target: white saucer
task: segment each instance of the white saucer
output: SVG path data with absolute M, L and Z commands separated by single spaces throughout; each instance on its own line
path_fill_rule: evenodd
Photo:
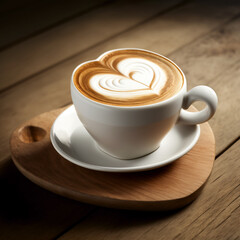
M 113 172 L 131 172 L 144 171 L 164 166 L 176 160 L 188 152 L 196 143 L 200 135 L 200 127 L 197 125 L 190 126 L 177 124 L 167 135 L 161 143 L 161 146 L 154 152 L 143 157 L 131 160 L 125 160 L 117 159 L 101 151 L 81 123 L 76 114 L 74 106 L 71 106 L 60 114 L 55 121 L 52 127 L 50 136 L 53 146 L 60 155 L 71 162 L 82 167 L 98 171 Z

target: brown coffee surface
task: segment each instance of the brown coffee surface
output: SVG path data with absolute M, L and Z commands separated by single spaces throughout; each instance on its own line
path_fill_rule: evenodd
M 137 49 L 120 49 L 105 53 L 97 60 L 87 62 L 81 65 L 75 72 L 73 76 L 74 85 L 83 95 L 92 100 L 104 104 L 118 106 L 135 106 L 148 105 L 163 101 L 173 96 L 180 91 L 183 85 L 184 79 L 182 72 L 176 65 L 164 57 L 154 53 Z

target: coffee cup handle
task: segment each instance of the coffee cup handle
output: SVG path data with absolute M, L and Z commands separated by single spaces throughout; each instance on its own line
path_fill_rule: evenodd
M 179 116 L 178 123 L 182 124 L 193 125 L 202 123 L 207 121 L 213 116 L 216 111 L 218 100 L 217 96 L 215 92 L 212 88 L 205 86 L 199 86 L 192 88 L 190 91 L 185 94 L 183 101 L 182 108 Z M 206 107 L 202 110 L 198 112 L 191 112 L 184 110 L 183 109 L 188 109 L 191 104 L 196 101 L 202 101 L 206 103 Z

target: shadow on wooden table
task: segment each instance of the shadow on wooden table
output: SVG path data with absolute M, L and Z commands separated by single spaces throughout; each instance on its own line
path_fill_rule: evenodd
M 51 224 L 58 223 L 59 216 L 65 214 L 76 215 L 75 221 L 80 220 L 81 217 L 96 207 L 82 203 L 59 196 L 41 188 L 30 181 L 21 174 L 11 160 L 7 160 L 1 168 L 0 188 L 1 192 L 0 218 L 5 222 L 14 223 L 20 222 L 24 224 L 30 223 L 34 221 L 43 221 L 46 216 L 52 220 Z M 100 208 L 96 211 L 103 211 L 105 216 L 106 215 L 111 212 L 111 218 L 117 215 L 119 220 L 122 219 L 123 221 L 122 227 L 124 227 L 124 222 L 128 222 L 130 219 L 133 224 L 139 225 L 148 223 L 160 218 L 166 218 L 171 215 L 175 214 L 181 210 L 170 211 L 166 212 L 155 212 L 123 210 Z
M 39 236 L 34 239 L 47 239 L 55 236 L 60 232 L 73 224 L 90 212 L 94 207 L 58 196 L 39 187 L 31 182 L 20 173 L 9 158 L 0 168 L 1 173 L 0 182 L 1 195 L 0 202 L 0 213 L 1 231 L 0 238 L 7 239 L 11 236 L 17 236 L 19 233 L 21 237 L 25 237 L 31 240 L 31 232 Z

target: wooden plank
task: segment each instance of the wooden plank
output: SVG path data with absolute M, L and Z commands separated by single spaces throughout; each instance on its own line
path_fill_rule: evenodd
M 180 49 L 169 56 L 172 59 L 182 68 L 187 78 L 189 89 L 197 85 L 205 84 L 213 88 L 217 93 L 219 100 L 218 109 L 215 116 L 209 121 L 215 134 L 216 140 L 216 151 L 218 155 L 223 149 L 240 135 L 240 105 L 238 104 L 240 101 L 240 93 L 239 95 L 240 83 L 239 79 L 240 71 L 240 61 L 239 57 L 240 51 L 240 36 L 239 31 L 240 23 L 240 19 L 238 18 L 226 27 L 219 28 L 206 38 L 197 40 L 194 44 Z M 200 109 L 204 104 L 197 103 L 193 105 Z
M 240 60 L 236 64 L 227 69 L 225 73 L 221 73 L 214 78 L 206 81 L 207 85 L 213 88 L 217 92 L 219 101 L 218 109 L 215 116 L 209 122 L 215 134 L 216 140 L 216 150 L 218 155 L 221 152 L 233 141 L 240 135 L 240 104 L 239 106 L 240 98 L 239 90 L 240 88 L 240 83 L 239 79 L 240 71 Z M 223 83 L 226 87 L 223 88 Z M 197 108 L 198 106 L 196 103 L 195 105 Z
M 58 239 L 64 240 L 85 239 L 126 239 L 219 239 L 240 239 L 240 232 L 239 228 L 240 222 L 239 216 L 240 212 L 240 178 L 239 174 L 240 168 L 239 160 L 240 148 L 240 141 L 239 141 L 235 144 L 216 160 L 212 174 L 203 192 L 196 201 L 187 207 L 181 210 L 172 212 L 164 213 L 152 212 L 154 213 L 146 213 L 121 211 L 101 208 L 94 214 L 90 216 L 85 220 L 78 224 Z
M 34 34 L 36 34 L 47 28 L 49 28 L 64 21 L 74 17 L 79 14 L 84 13 L 88 10 L 95 6 L 99 6 L 107 0 L 96 0 L 86 1 L 70 0 L 66 1 L 62 0 L 53 0 L 49 1 L 43 0 L 45 1 L 31 1 L 23 3 L 23 1 L 13 2 L 12 5 L 13 9 L 9 9 L 10 6 L 3 6 L 1 7 L 9 10 L 1 13 L 0 18 L 0 26 L 1 32 L 0 45 L 0 49 L 2 49 L 17 42 L 21 41 Z M 23 6 L 17 6 L 18 3 Z
M 49 109 L 65 104 L 69 98 L 69 91 L 68 93 L 69 86 L 69 82 L 65 80 L 68 79 L 73 68 L 72 64 L 76 64 L 83 59 L 81 54 L 75 58 L 73 62 L 69 62 L 68 61 L 69 65 L 60 65 L 56 68 L 54 68 L 42 75 L 39 75 L 39 78 L 33 78 L 28 82 L 20 88 L 16 88 L 15 91 L 9 91 L 1 95 L 1 104 L 2 109 L 4 109 L 1 119 L 4 117 L 3 125 L 1 126 L 6 126 L 7 132 L 2 135 L 5 135 L 4 140 L 0 143 L 5 142 L 5 149 L 3 145 L 3 152 L 8 154 L 7 147 L 7 141 L 10 133 L 9 129 L 14 128 L 21 122 L 26 119 L 31 117 L 35 114 L 37 114 L 42 111 L 46 111 L 47 107 Z M 153 215 L 153 221 L 152 219 L 152 215 L 146 214 L 145 213 L 143 217 L 140 213 L 140 220 L 138 220 L 139 216 L 137 212 L 135 216 L 129 216 L 134 221 L 125 221 L 126 215 L 122 218 L 117 217 L 118 221 L 118 225 L 116 224 L 111 225 L 112 218 L 112 214 L 108 214 L 104 211 L 103 213 L 109 217 L 110 227 L 105 226 L 101 225 L 99 227 L 99 221 L 102 221 L 102 219 L 97 219 L 94 223 L 96 223 L 89 226 L 89 228 L 94 232 L 97 228 L 99 233 L 100 230 L 99 237 L 104 236 L 107 238 L 107 234 L 112 231 L 119 232 L 120 237 L 127 235 L 128 231 L 133 235 L 142 236 L 146 236 L 146 239 L 152 237 L 152 234 L 148 235 L 145 231 L 151 231 L 152 228 L 157 238 L 161 234 L 161 229 L 154 230 L 154 226 L 151 227 L 156 218 L 158 222 L 159 213 Z M 7 229 L 5 229 L 5 233 L 7 231 L 12 233 L 12 229 L 18 228 L 17 233 L 22 233 L 26 235 L 26 227 L 29 222 L 25 222 L 20 218 L 17 219 L 13 214 L 15 221 L 15 225 L 11 225 L 9 224 Z M 237 87 L 236 83 L 234 81 L 234 85 L 232 88 L 226 87 L 226 99 L 229 98 L 224 107 L 227 108 L 227 105 L 235 108 L 232 104 L 234 104 L 233 100 L 233 96 L 236 95 Z M 220 230 L 222 225 L 226 232 L 229 228 L 231 230 L 230 226 L 232 226 L 233 234 L 236 232 L 235 234 L 236 239 L 238 237 L 237 232 L 232 222 L 231 218 L 235 216 L 239 216 L 239 211 L 238 213 L 236 209 L 229 218 L 225 222 L 220 225 Z M 216 77 L 227 69 L 231 71 L 230 67 L 235 60 L 235 55 L 232 61 L 230 56 L 227 56 L 225 62 L 229 61 L 229 65 L 224 65 L 222 62 L 216 71 Z M 92 56 L 95 57 L 99 53 L 105 50 L 101 49 L 101 45 L 99 45 L 92 51 Z M 225 129 L 226 125 L 226 121 L 225 124 L 221 125 L 217 128 L 217 132 L 222 131 L 222 138 L 225 139 L 224 137 L 226 133 Z M 179 225 L 173 223 L 174 229 L 169 229 L 173 232 L 177 228 L 181 233 L 181 222 L 179 219 L 178 223 L 180 223 Z M 49 231 L 50 231 L 52 227 L 55 229 L 56 226 L 52 226 L 55 221 L 53 217 L 52 217 L 50 222 L 45 223 L 50 226 Z M 237 65 L 233 66 L 233 75 L 230 77 L 234 77 L 234 79 L 238 79 L 239 75 L 235 75 L 234 72 L 236 71 Z M 112 46 L 108 41 L 106 48 L 108 47 L 115 48 L 114 43 L 117 39 L 112 39 Z M 157 49 L 161 41 L 159 40 L 156 44 L 152 43 L 152 51 L 154 47 Z M 223 110 L 222 120 L 228 118 L 229 118 L 229 111 L 226 115 Z M 229 163 L 228 157 L 225 157 L 224 163 L 225 162 L 231 166 L 236 166 L 231 162 Z M 216 189 L 212 188 L 210 192 L 217 192 L 223 190 L 219 187 Z M 231 33 L 229 37 L 229 45 L 231 45 L 231 38 L 235 36 L 235 33 Z M 219 206 L 224 208 L 225 206 L 218 202 L 217 203 L 218 196 L 213 195 L 216 199 L 216 204 L 220 204 Z M 42 226 L 41 222 L 48 221 L 45 219 L 41 219 L 43 220 L 38 223 L 35 222 L 36 226 Z M 148 39 L 146 38 L 140 45 L 140 47 L 144 47 Z M 193 23 L 192 29 L 195 29 L 197 32 L 197 23 Z M 195 45 L 191 45 L 192 50 L 198 47 L 199 42 Z M 55 212 L 63 213 L 63 212 L 60 206 Z M 41 210 L 47 215 L 48 210 L 42 210 L 44 208 L 40 206 L 40 210 Z M 168 54 L 170 52 L 167 46 L 164 54 Z M 22 184 L 18 189 L 25 189 L 25 184 Z M 238 55 L 238 46 L 234 46 L 234 52 L 237 48 L 236 55 Z M 55 92 L 56 87 L 55 84 L 58 83 L 59 91 Z M 9 179 L 13 178 L 11 175 L 17 174 L 14 172 L 9 174 Z M 11 202 L 14 197 L 7 198 L 7 202 Z M 191 217 L 191 211 L 183 217 Z M 223 53 L 215 57 L 219 57 L 223 59 L 224 53 Z M 53 81 L 54 85 L 49 84 L 49 78 Z M 85 61 L 91 55 L 85 54 Z M 10 187 L 11 187 L 20 179 L 16 179 Z M 55 203 L 54 202 L 49 205 L 50 207 L 54 207 Z M 207 83 L 210 79 L 205 79 L 203 83 Z M 39 81 L 39 82 L 32 85 L 31 82 L 35 81 Z M 122 44 L 124 45 L 118 37 L 119 45 Z M 30 201 L 32 196 L 30 194 L 27 201 Z M 41 204 L 38 202 L 34 202 L 34 207 L 36 205 Z M 123 214 L 120 212 L 115 213 L 117 216 Z M 212 43 L 208 46 L 211 48 L 215 45 Z M 226 76 L 225 81 L 232 79 Z M 135 233 L 137 228 L 139 228 L 139 233 Z M 218 137 L 217 142 L 221 141 L 222 139 Z M 211 73 L 211 77 L 215 78 L 215 75 Z M 199 205 L 199 207 L 195 207 L 201 209 L 203 205 Z M 230 214 L 228 212 L 229 208 L 225 207 L 227 208 L 226 214 Z M 163 49 L 167 44 L 166 43 L 162 45 Z M 233 120 L 233 125 L 236 124 L 236 120 Z M 235 127 L 233 127 L 232 132 L 236 131 Z M 198 31 L 194 37 L 199 36 Z M 218 86 L 220 90 L 221 79 Z M 210 65 L 211 62 L 207 62 L 206 65 Z M 53 69 L 52 75 L 48 75 Z M 10 98 L 6 97 L 10 92 Z M 6 195 L 10 195 L 8 191 L 6 191 Z M 107 230 L 105 232 L 101 230 L 103 228 Z M 16 102 L 20 103 L 15 105 L 14 98 Z M 37 195 L 40 200 L 41 194 Z M 190 61 L 188 67 L 192 66 Z M 167 213 L 165 215 L 166 219 L 168 219 Z M 218 224 L 222 223 L 221 222 L 219 217 L 219 219 Z M 29 227 L 28 231 L 33 232 Z M 38 232 L 39 235 L 43 234 L 42 232 Z M 186 42 L 190 41 L 190 36 Z M 13 196 L 16 196 L 16 192 L 14 192 Z M 220 51 L 221 46 L 217 47 Z M 172 52 L 174 48 L 172 46 L 171 50 Z M 234 136 L 231 135 L 231 139 L 233 139 Z M 31 192 L 31 188 L 29 188 L 28 191 Z M 17 226 L 17 220 L 20 223 Z M 207 200 L 202 203 L 206 204 Z M 61 228 L 67 227 L 67 223 L 66 225 Z M 49 92 L 53 93 L 49 96 Z M 211 213 L 206 217 L 210 217 Z M 56 219 L 59 215 L 55 215 Z M 200 222 L 198 226 L 202 226 Z M 42 237 L 46 239 L 46 235 Z M 139 34 L 142 31 L 138 30 Z M 221 178 L 219 174 L 216 178 L 219 177 Z M 31 205 L 31 202 L 26 202 Z M 31 220 L 34 220 L 34 217 L 32 217 Z M 200 232 L 195 232 L 196 235 Z M 81 237 L 85 235 L 84 234 L 79 236 Z M 172 54 L 171 57 L 175 57 Z M 214 59 L 211 57 L 211 61 Z M 197 82 L 193 84 L 199 84 Z M 8 100 L 9 104 L 6 104 Z M 63 68 L 62 71 L 59 69 Z M 232 92 L 228 91 L 235 90 Z M 205 33 L 203 31 L 201 34 Z M 183 34 L 179 36 L 184 36 Z M 35 90 L 33 93 L 33 88 Z M 47 205 L 48 200 L 46 200 Z M 14 207 L 15 202 L 13 202 Z M 32 211 L 37 211 L 36 209 Z M 111 212 L 116 212 L 112 211 L 108 210 Z M 188 71 L 188 68 L 185 69 Z M 144 226 L 147 225 L 147 228 Z M 41 79 L 45 79 L 44 81 Z M 232 180 L 230 177 L 230 181 Z M 160 221 L 160 223 L 164 220 Z M 231 237 L 230 235 L 227 237 Z M 176 31 L 176 29 L 173 30 Z M 126 37 L 127 40 L 127 34 Z M 149 39 L 150 42 L 150 36 Z M 2 150 L 2 144 L 1 147 Z
M 0 181 L 1 197 L 0 204 L 0 239 L 6 239 L 10 240 L 17 239 L 52 239 L 59 235 L 63 230 L 68 228 L 87 215 L 87 214 L 95 208 L 92 206 L 69 200 L 51 193 L 40 188 L 25 178 L 16 168 L 12 162 L 8 162 L 4 169 L 1 168 L 0 176 L 1 174 Z
M 1 94 L 1 109 L 2 115 L 0 119 L 0 125 L 6 127 L 1 129 L 1 134 L 0 147 L 1 159 L 5 159 L 9 156 L 8 143 L 8 139 L 11 132 L 22 122 L 38 114 L 58 107 L 71 102 L 69 88 L 69 84 L 71 73 L 75 66 L 81 62 L 95 58 L 101 53 L 109 49 L 116 47 L 122 47 L 126 46 L 126 36 L 132 42 L 134 38 L 138 47 L 147 48 L 169 56 L 179 64 L 184 70 L 192 87 L 195 84 L 209 84 L 215 76 L 223 73 L 226 69 L 231 68 L 232 74 L 230 79 L 226 73 L 218 85 L 219 92 L 221 92 L 221 81 L 226 85 L 225 105 L 219 105 L 219 110 L 224 106 L 223 114 L 221 120 L 226 117 L 224 111 L 230 103 L 238 110 L 237 102 L 232 101 L 233 96 L 238 96 L 237 80 L 239 72 L 235 74 L 236 68 L 232 69 L 232 64 L 239 60 L 239 56 L 240 46 L 236 43 L 240 38 L 238 28 L 240 20 L 237 19 L 227 24 L 223 25 L 220 29 L 201 39 L 197 43 L 187 44 L 199 36 L 211 30 L 213 26 L 205 20 L 200 26 L 198 21 L 188 21 L 188 26 L 182 24 L 181 20 L 186 14 L 184 11 L 195 13 L 199 13 L 199 19 L 205 17 L 205 5 L 201 12 L 201 8 L 187 7 L 178 10 L 179 19 L 175 18 L 175 28 L 171 28 L 166 31 L 163 30 L 163 37 L 159 36 L 155 42 L 149 45 L 149 42 L 151 38 L 152 26 L 156 20 L 163 24 L 167 24 L 170 18 L 172 13 L 167 14 L 154 20 L 143 25 L 127 33 L 112 39 L 78 55 L 30 79 Z M 224 121 L 220 121 L 222 125 L 218 124 L 214 130 L 217 140 L 217 150 L 218 154 L 229 142 L 236 138 L 237 131 L 234 126 L 229 134 L 225 131 L 226 125 Z M 202 73 L 195 79 L 193 75 L 196 70 L 201 73 L 201 69 L 205 68 L 204 72 L 211 72 L 213 60 L 218 62 L 213 71 L 202 80 Z M 212 58 L 207 58 L 205 46 L 209 49 L 217 49 L 219 53 Z M 234 54 L 224 54 L 227 52 L 221 52 L 221 48 L 227 48 L 227 46 L 232 46 Z M 198 55 L 191 55 L 191 51 L 196 51 L 200 44 L 202 52 L 198 52 Z M 139 38 L 141 31 L 149 38 Z M 235 119 L 228 118 L 228 121 L 235 126 Z M 193 67 L 195 61 L 202 59 L 198 56 L 206 56 Z M 168 54 L 184 45 L 185 45 L 174 54 Z M 215 33 L 220 31 L 224 32 L 220 36 Z M 218 145 L 219 144 L 224 138 L 224 144 Z M 175 39 L 171 41 L 171 38 L 175 34 Z M 169 42 L 165 41 L 169 35 Z M 174 12 L 174 18 L 178 14 Z M 229 79 L 234 83 L 230 84 Z M 210 23 L 213 20 L 209 18 Z M 217 23 L 222 25 L 221 21 Z M 221 43 L 216 45 L 217 41 Z M 219 120 L 216 118 L 215 123 Z M 174 40 L 181 39 L 181 41 Z M 192 75 L 189 75 L 190 71 Z
M 105 40 L 142 22 L 156 14 L 171 7 L 181 0 L 161 1 L 148 1 L 146 0 L 129 2 L 124 0 L 119 0 L 110 3 L 102 8 L 98 8 L 86 14 L 84 14 L 58 26 L 33 37 L 1 52 L 0 57 L 0 68 L 1 76 L 0 83 L 1 89 L 6 88 L 17 82 L 35 74 L 74 55 L 79 52 L 83 51 L 87 48 Z

